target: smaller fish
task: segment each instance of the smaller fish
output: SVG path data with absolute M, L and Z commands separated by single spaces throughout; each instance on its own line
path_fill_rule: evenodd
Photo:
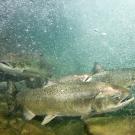
M 48 79 L 41 74 L 37 72 L 30 71 L 25 69 L 26 70 L 19 68 L 13 68 L 13 67 L 9 65 L 5 62 L 1 61 L 3 62 L 0 62 L 0 81 L 11 81 L 18 82 L 23 80 L 27 81 L 26 82 L 27 87 L 34 88 L 41 87 L 45 84 L 47 83 Z
M 99 64 L 95 64 L 95 65 L 92 70 L 93 75 L 87 75 L 89 76 L 87 80 L 85 81 L 88 82 L 92 82 L 96 81 L 108 83 L 120 86 L 128 89 L 132 89 L 134 87 L 135 83 L 135 68 L 122 68 L 118 69 L 106 70 L 100 65 Z
M 57 83 L 58 82 L 62 83 L 67 82 L 87 82 L 91 81 L 92 74 L 93 75 L 104 71 L 103 67 L 99 64 L 96 62 L 95 62 L 93 67 L 90 73 L 77 75 L 71 75 L 65 76 L 56 81 L 51 81 Z
M 71 75 L 60 78 L 57 82 L 63 83 L 66 82 L 85 82 L 89 77 L 89 75 L 87 74 L 84 74 L 80 75 Z

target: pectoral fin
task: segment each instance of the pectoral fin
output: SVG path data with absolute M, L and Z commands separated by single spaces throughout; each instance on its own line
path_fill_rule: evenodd
M 47 115 L 42 122 L 41 125 L 44 125 L 48 123 L 56 117 L 58 115 Z
M 35 117 L 35 114 L 31 111 L 28 109 L 24 109 L 24 110 L 23 114 L 26 120 L 30 120 Z

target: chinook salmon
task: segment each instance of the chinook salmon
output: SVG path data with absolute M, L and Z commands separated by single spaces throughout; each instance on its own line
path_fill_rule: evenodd
M 135 68 L 124 68 L 109 70 L 104 70 L 104 68 L 100 65 L 97 63 L 95 63 L 93 68 L 91 72 L 87 74 L 77 75 L 71 75 L 63 77 L 60 80 L 59 78 L 59 82 L 96 82 L 100 81 L 98 82 L 103 82 L 112 84 L 120 86 L 126 88 L 130 89 L 132 88 L 133 90 L 135 83 Z
M 108 112 L 116 111 L 126 106 L 134 100 L 130 93 L 127 89 L 112 85 L 101 82 L 87 83 L 73 83 L 65 82 L 67 83 L 62 83 L 54 84 L 45 88 L 41 89 L 42 88 L 38 89 L 23 91 L 17 94 L 16 101 L 17 99 L 17 105 L 22 107 L 23 109 L 23 113 L 25 117 L 27 120 L 31 120 L 33 118 L 37 115 L 46 115 L 46 116 L 41 124 L 43 125 L 46 124 L 58 116 L 81 116 L 82 119 L 88 117 L 92 115 L 100 114 Z
M 103 70 L 103 68 L 98 64 L 96 65 L 95 65 L 92 71 L 93 75 L 89 74 L 87 78 L 86 80 L 85 78 L 85 82 L 88 82 L 99 81 L 112 84 L 121 86 L 122 87 L 128 88 L 129 89 L 133 87 L 135 83 L 135 68 L 123 68 L 119 69 L 107 70 Z

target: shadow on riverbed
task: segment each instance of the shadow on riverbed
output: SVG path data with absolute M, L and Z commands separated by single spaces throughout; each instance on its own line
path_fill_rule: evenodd
M 6 108 L 6 103 L 4 102 L 0 102 L 0 135 L 88 135 L 88 131 L 90 135 L 135 135 L 135 115 L 129 111 L 123 110 L 125 111 L 120 111 L 116 113 L 102 116 L 98 117 L 94 117 L 87 120 L 87 128 L 86 126 L 83 121 L 82 121 L 78 118 L 59 117 L 55 119 L 45 126 L 41 126 L 41 121 L 44 119 L 41 117 L 37 117 L 34 119 L 30 121 L 24 121 L 19 115 L 10 117 L 6 116 L 7 106 Z M 0 99 L 0 101 L 2 101 L 2 99 Z M 131 111 L 134 112 L 134 111 L 135 110 Z

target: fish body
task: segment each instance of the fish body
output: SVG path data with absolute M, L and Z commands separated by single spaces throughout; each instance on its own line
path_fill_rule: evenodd
M 59 82 L 103 82 L 112 84 L 120 86 L 126 88 L 130 89 L 131 87 L 132 89 L 135 83 L 135 68 L 124 68 L 109 70 L 103 69 L 105 68 L 101 66 L 101 65 L 96 62 L 95 62 L 93 67 L 90 73 L 83 74 L 79 75 L 71 75 L 63 77 L 60 80 L 59 78 Z
M 25 110 L 24 113 L 25 117 L 30 120 L 31 119 L 36 115 L 47 115 L 44 122 L 41 124 L 45 124 L 47 123 L 55 117 L 58 116 L 80 116 L 84 117 L 89 115 L 92 114 L 108 112 L 119 110 L 121 108 L 127 105 L 134 100 L 127 89 L 100 82 L 88 83 L 72 83 L 66 82 L 68 83 L 59 83 L 46 87 L 42 89 L 38 89 L 25 91 L 18 93 L 17 98 L 17 104 L 23 106 L 21 107 Z
M 88 74 L 76 75 L 63 77 L 58 81 L 61 82 L 103 82 L 112 84 L 117 85 L 122 87 L 127 88 L 129 89 L 133 87 L 135 83 L 135 70 L 133 69 L 116 69 L 118 70 L 113 70 L 103 71 L 95 74 L 89 73 Z
M 104 71 L 97 73 L 91 76 L 89 76 L 89 82 L 95 81 L 99 81 L 112 84 L 122 86 L 120 87 L 131 88 L 135 83 L 135 69 L 133 68 L 134 69 L 128 68 L 122 68 L 124 69 L 119 69 Z
M 79 75 L 71 75 L 65 76 L 61 78 L 58 80 L 56 81 L 61 83 L 70 82 L 85 82 L 85 80 L 86 80 L 93 74 L 81 74 Z
M 19 82 L 25 80 L 27 87 L 32 88 L 42 87 L 43 85 L 47 83 L 48 79 L 43 75 L 38 72 L 25 69 L 18 68 L 14 68 L 7 63 L 5 62 L 0 62 L 0 81 L 10 81 Z

